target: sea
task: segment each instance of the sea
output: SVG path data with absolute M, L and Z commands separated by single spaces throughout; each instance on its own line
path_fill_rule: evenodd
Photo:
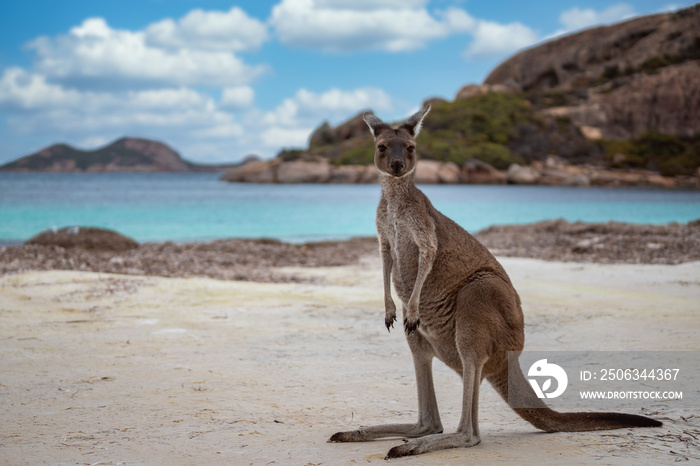
M 375 236 L 374 216 L 380 195 L 379 185 L 275 184 L 246 184 L 222 182 L 215 173 L 0 173 L 0 245 L 18 244 L 45 230 L 70 226 L 91 226 L 112 229 L 142 242 L 173 241 L 178 242 L 203 241 L 224 238 L 273 238 L 291 242 L 347 239 L 353 236 Z M 439 210 L 472 233 L 493 225 L 526 223 L 560 218 L 572 221 L 603 222 L 613 220 L 621 222 L 660 224 L 671 222 L 686 222 L 700 218 L 700 191 L 639 188 L 565 187 L 493 185 L 426 185 L 420 187 Z

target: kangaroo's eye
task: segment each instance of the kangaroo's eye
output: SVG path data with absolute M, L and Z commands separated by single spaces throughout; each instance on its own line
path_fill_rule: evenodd
M 409 146 L 407 149 L 407 150 L 409 153 L 413 153 L 415 149 L 415 146 Z
M 377 147 L 380 152 L 383 152 L 388 148 L 384 145 L 381 145 L 377 146 Z

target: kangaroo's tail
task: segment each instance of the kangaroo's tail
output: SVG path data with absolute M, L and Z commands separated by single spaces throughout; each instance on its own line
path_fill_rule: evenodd
M 605 430 L 634 427 L 657 427 L 662 426 L 661 422 L 644 416 L 620 413 L 580 412 L 560 413 L 549 408 L 539 399 L 521 371 L 511 371 L 510 376 L 514 378 L 511 382 L 511 398 L 518 397 L 516 405 L 525 406 L 533 406 L 526 408 L 513 408 L 521 417 L 537 428 L 549 432 L 564 432 Z M 497 372 L 487 377 L 493 386 L 508 403 L 509 397 L 509 376 L 508 365 L 504 364 L 503 368 Z

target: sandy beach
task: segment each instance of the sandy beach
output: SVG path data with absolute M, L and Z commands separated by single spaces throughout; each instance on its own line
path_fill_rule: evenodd
M 295 277 L 302 283 L 266 283 L 205 278 L 184 278 L 53 270 L 16 272 L 0 276 L 0 412 L 0 462 L 7 464 L 335 464 L 384 463 L 383 456 L 401 439 L 349 444 L 326 443 L 333 432 L 389 421 L 412 422 L 416 415 L 415 383 L 410 355 L 402 332 L 387 333 L 383 320 L 380 262 L 374 253 L 345 266 L 275 266 L 275 274 Z M 504 257 L 502 261 L 522 297 L 526 323 L 526 350 L 699 350 L 700 261 L 677 265 L 599 264 Z M 474 448 L 448 450 L 390 462 L 412 464 L 659 464 L 699 460 L 700 416 L 684 402 L 648 402 L 640 412 L 664 421 L 662 428 L 580 433 L 543 434 L 518 417 L 486 383 L 482 389 L 480 411 L 482 443 Z M 447 367 L 435 362 L 435 379 L 443 423 L 448 432 L 456 427 L 460 416 L 461 382 Z

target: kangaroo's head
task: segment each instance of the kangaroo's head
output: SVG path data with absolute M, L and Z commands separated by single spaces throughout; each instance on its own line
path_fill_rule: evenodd
M 374 159 L 376 167 L 381 172 L 396 177 L 401 177 L 415 171 L 417 159 L 416 146 L 416 138 L 420 131 L 423 119 L 431 109 L 430 105 L 426 105 L 423 109 L 413 115 L 405 122 L 395 129 L 371 113 L 365 113 L 363 117 L 373 135 L 375 142 L 375 154 Z

